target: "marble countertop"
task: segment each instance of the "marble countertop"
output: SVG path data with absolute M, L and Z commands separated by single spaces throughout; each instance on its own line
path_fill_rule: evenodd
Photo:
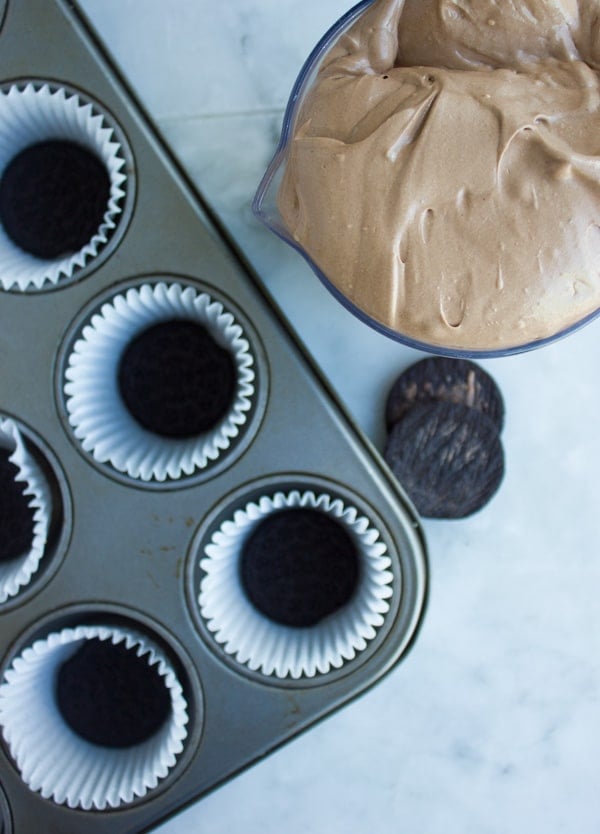
M 439 834 L 597 834 L 600 828 L 597 762 L 600 749 L 600 491 L 596 476 L 600 462 L 600 388 L 596 366 L 600 327 L 599 320 L 565 340 L 538 351 L 484 363 L 504 392 L 507 414 L 503 440 L 508 470 L 498 495 L 478 514 L 463 521 L 424 521 L 431 562 L 431 602 L 417 643 L 410 656 L 373 690 L 159 828 L 160 834 L 181 834 L 192 831 L 309 834 L 325 832 Z M 369 330 L 334 301 L 299 256 L 257 223 L 250 210 L 252 196 L 275 147 L 289 90 L 303 61 L 319 37 L 351 4 L 346 0 L 170 0 L 80 0 L 87 13 L 180 160 L 235 237 L 359 425 L 380 450 L 384 443 L 383 404 L 392 379 L 421 355 Z

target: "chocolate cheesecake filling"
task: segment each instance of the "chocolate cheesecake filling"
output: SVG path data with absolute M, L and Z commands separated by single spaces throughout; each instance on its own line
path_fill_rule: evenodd
M 498 3 L 493 0 L 375 0 L 328 52 L 297 114 L 278 201 L 286 226 L 330 282 L 356 306 L 379 324 L 418 341 L 449 348 L 497 350 L 520 345 L 556 334 L 600 308 L 600 41 L 594 36 L 599 8 L 598 2 L 546 2 L 533 0 Z

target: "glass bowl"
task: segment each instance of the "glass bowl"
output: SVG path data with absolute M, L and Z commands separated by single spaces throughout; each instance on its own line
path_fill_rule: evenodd
M 526 342 L 503 345 L 499 347 L 455 346 L 421 340 L 393 328 L 369 314 L 341 291 L 315 262 L 308 251 L 293 236 L 287 227 L 278 206 L 278 194 L 285 172 L 300 110 L 325 58 L 330 50 L 358 19 L 377 0 L 363 0 L 345 14 L 330 28 L 313 49 L 301 70 L 294 85 L 285 111 L 280 139 L 274 155 L 258 187 L 252 205 L 253 212 L 269 229 L 303 256 L 321 282 L 338 301 L 361 321 L 393 340 L 418 350 L 452 357 L 481 358 L 499 357 L 520 353 L 546 345 L 570 334 L 596 318 L 600 313 L 600 308 L 593 310 L 569 325 L 553 333 Z

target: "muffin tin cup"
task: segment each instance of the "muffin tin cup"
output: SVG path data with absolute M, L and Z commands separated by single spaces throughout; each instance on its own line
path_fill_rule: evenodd
M 27 291 L 68 281 L 76 272 L 96 257 L 114 232 L 121 214 L 126 191 L 125 153 L 109 117 L 96 105 L 80 94 L 66 88 L 49 83 L 28 82 L 23 84 L 14 84 L 0 89 L 0 171 L 4 171 L 8 163 L 20 152 L 31 145 L 48 140 L 67 140 L 87 148 L 103 162 L 110 179 L 110 196 L 100 227 L 84 247 L 75 253 L 48 260 L 36 257 L 26 252 L 14 243 L 0 224 L 0 289 Z
M 198 599 L 199 611 L 212 637 L 225 653 L 249 670 L 280 679 L 316 678 L 342 666 L 356 657 L 376 636 L 390 609 L 390 599 L 399 589 L 391 569 L 391 560 L 378 531 L 367 517 L 354 507 L 329 494 L 295 490 L 263 496 L 235 511 L 213 534 L 200 561 L 203 574 Z M 314 626 L 308 627 L 293 627 L 277 623 L 267 618 L 254 607 L 244 592 L 239 575 L 239 562 L 243 544 L 259 522 L 272 513 L 287 508 L 311 508 L 325 513 L 344 527 L 357 547 L 360 569 L 357 589 L 347 604 Z
M 22 436 L 14 420 L 0 418 L 0 448 L 10 451 L 9 460 L 18 470 L 17 481 L 25 484 L 24 495 L 29 499 L 28 504 L 33 511 L 33 533 L 30 549 L 19 557 L 0 563 L 0 605 L 18 594 L 31 580 L 38 569 L 46 548 L 52 511 L 50 490 L 41 470 L 27 450 Z
M 176 764 L 187 736 L 188 708 L 181 684 L 164 653 L 147 637 L 132 630 L 100 625 L 81 625 L 51 633 L 44 639 L 37 640 L 18 655 L 6 671 L 0 690 L 0 728 L 21 776 L 30 789 L 55 802 L 73 808 L 105 810 L 130 803 L 155 788 Z M 86 641 L 94 638 L 124 645 L 157 667 L 171 698 L 171 717 L 163 727 L 146 741 L 128 748 L 110 748 L 93 744 L 80 737 L 66 724 L 59 711 L 54 695 L 55 680 L 59 667 Z
M 160 282 L 133 287 L 115 296 L 100 309 L 83 328 L 69 355 L 65 372 L 64 392 L 69 423 L 82 448 L 100 463 L 108 463 L 117 471 L 141 482 L 176 480 L 204 469 L 226 452 L 239 434 L 252 407 L 255 390 L 254 358 L 242 327 L 220 301 L 193 287 L 175 283 Z M 190 320 L 204 326 L 219 345 L 229 351 L 236 367 L 237 379 L 233 401 L 226 415 L 210 430 L 198 436 L 181 439 L 162 437 L 143 428 L 129 413 L 118 391 L 118 367 L 123 350 L 140 332 L 157 323 L 172 319 Z

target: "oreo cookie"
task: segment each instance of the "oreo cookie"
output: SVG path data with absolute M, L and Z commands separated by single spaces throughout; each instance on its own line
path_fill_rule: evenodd
M 498 489 L 504 475 L 504 455 L 496 424 L 481 411 L 467 405 L 450 402 L 418 402 L 391 428 L 384 454 L 385 459 L 421 515 L 433 518 L 463 518 L 481 509 Z
M 237 377 L 234 360 L 229 351 L 221 347 L 203 325 L 189 320 L 173 319 L 154 325 L 143 331 L 128 344 L 121 357 L 118 374 L 119 389 L 123 400 L 134 419 L 149 431 L 168 438 L 188 438 L 197 436 L 215 427 L 228 411 L 234 398 Z
M 424 359 L 411 366 L 397 378 L 388 395 L 385 418 L 388 429 L 401 419 L 418 403 L 427 403 L 440 401 L 464 405 L 479 411 L 493 422 L 498 432 L 502 430 L 504 419 L 504 405 L 501 393 L 492 377 L 474 362 L 464 359 L 455 359 L 435 356 Z
M 240 563 L 240 578 L 247 596 L 254 606 L 267 617 L 275 622 L 294 627 L 312 627 L 345 605 L 352 597 L 357 586 L 359 575 L 359 563 L 357 549 L 351 537 L 341 524 L 326 514 L 311 508 L 289 508 L 274 512 L 259 522 L 243 545 Z
M 88 640 L 59 668 L 56 680 L 56 701 L 63 719 L 77 735 L 93 744 L 113 748 L 126 748 L 143 742 L 155 734 L 170 717 L 171 707 L 170 694 L 156 666 L 149 666 L 146 657 L 138 657 L 134 649 L 128 649 L 125 644 L 94 638 Z
M 0 562 L 7 562 L 22 556 L 28 552 L 32 545 L 34 529 L 34 511 L 29 505 L 29 500 L 25 494 L 26 485 L 17 479 L 20 470 L 9 460 L 10 454 L 8 450 L 0 448 Z
M 7 166 L 0 181 L 0 220 L 7 234 L 16 245 L 33 256 L 44 259 L 52 259 L 77 252 L 85 246 L 99 229 L 109 202 L 110 192 L 110 177 L 102 161 L 85 147 L 70 141 L 50 140 L 28 146 L 14 157 Z

